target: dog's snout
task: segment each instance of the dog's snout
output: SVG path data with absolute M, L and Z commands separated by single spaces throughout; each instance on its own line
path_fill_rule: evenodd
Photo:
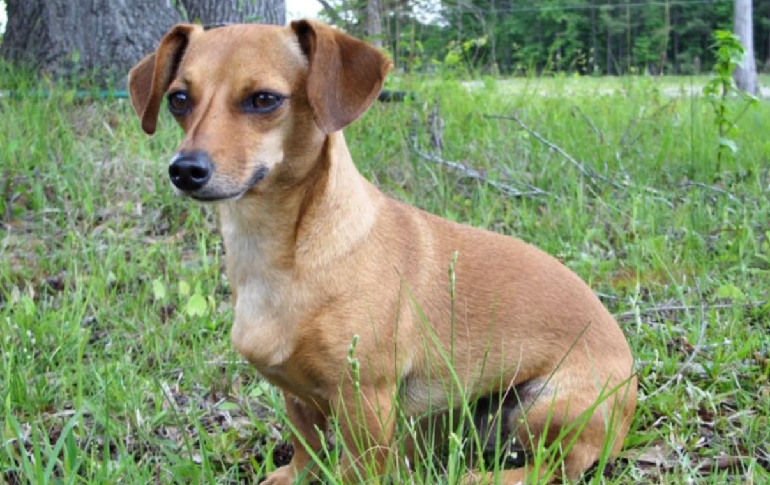
M 189 154 L 182 154 L 175 157 L 169 167 L 169 175 L 172 182 L 177 188 L 185 192 L 194 192 L 204 187 L 211 177 L 213 171 L 213 167 L 207 155 L 201 152 L 196 152 Z

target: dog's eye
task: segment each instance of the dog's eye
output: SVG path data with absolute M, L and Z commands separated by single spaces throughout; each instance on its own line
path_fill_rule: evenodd
M 184 91 L 176 91 L 171 93 L 167 96 L 169 111 L 176 116 L 181 116 L 187 114 L 191 109 L 191 100 L 189 94 Z
M 282 104 L 284 97 L 278 94 L 267 92 L 257 92 L 248 99 L 245 105 L 247 111 L 259 114 L 263 114 L 271 112 L 278 108 Z

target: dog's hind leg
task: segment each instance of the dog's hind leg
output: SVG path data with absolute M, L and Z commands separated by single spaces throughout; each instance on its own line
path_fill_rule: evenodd
M 520 396 L 522 405 L 508 414 L 507 418 L 511 431 L 511 438 L 516 440 L 512 447 L 523 449 L 528 463 L 522 468 L 499 471 L 497 478 L 491 472 L 477 476 L 471 472 L 464 482 L 477 484 L 528 485 L 576 480 L 606 452 L 614 456 L 619 452 L 628 429 L 635 405 L 635 396 L 628 395 L 626 385 L 596 389 L 590 382 L 580 387 L 572 387 L 568 383 L 586 381 L 562 377 L 557 372 L 544 386 L 528 385 L 523 387 L 528 395 Z

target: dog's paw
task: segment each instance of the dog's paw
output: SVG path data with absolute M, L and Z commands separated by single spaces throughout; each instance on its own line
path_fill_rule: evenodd
M 525 485 L 518 470 L 506 470 L 501 473 L 499 477 L 496 478 L 493 473 L 485 473 L 477 474 L 473 472 L 468 472 L 458 483 L 461 485 L 490 485 L 494 484 L 509 485 Z
M 478 475 L 472 471 L 467 472 L 458 482 L 459 485 L 488 485 L 486 481 L 483 480 L 484 476 Z
M 261 485 L 291 485 L 295 483 L 297 478 L 296 472 L 292 466 L 287 465 L 277 469 L 273 472 L 267 475 L 265 479 L 259 483 Z

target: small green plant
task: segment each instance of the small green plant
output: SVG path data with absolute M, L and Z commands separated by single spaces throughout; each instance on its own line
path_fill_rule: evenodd
M 718 131 L 717 172 L 721 169 L 723 159 L 728 149 L 734 155 L 738 150 L 737 144 L 732 138 L 737 130 L 737 122 L 757 100 L 754 96 L 737 88 L 733 76 L 735 70 L 741 62 L 744 56 L 745 50 L 738 37 L 732 32 L 717 29 L 714 34 L 714 42 L 712 46 L 716 59 L 714 67 L 715 75 L 708 81 L 703 90 L 704 95 L 713 108 L 715 116 L 715 124 Z M 736 116 L 731 116 L 729 98 L 736 96 L 741 102 L 743 108 Z
M 204 317 L 215 310 L 216 306 L 214 299 L 211 295 L 204 296 L 201 283 L 197 282 L 193 291 L 188 281 L 180 280 L 178 286 L 178 293 L 179 301 L 183 307 L 185 314 L 189 317 Z M 162 278 L 158 278 L 152 281 L 153 296 L 155 300 L 162 302 L 168 299 L 168 289 Z

